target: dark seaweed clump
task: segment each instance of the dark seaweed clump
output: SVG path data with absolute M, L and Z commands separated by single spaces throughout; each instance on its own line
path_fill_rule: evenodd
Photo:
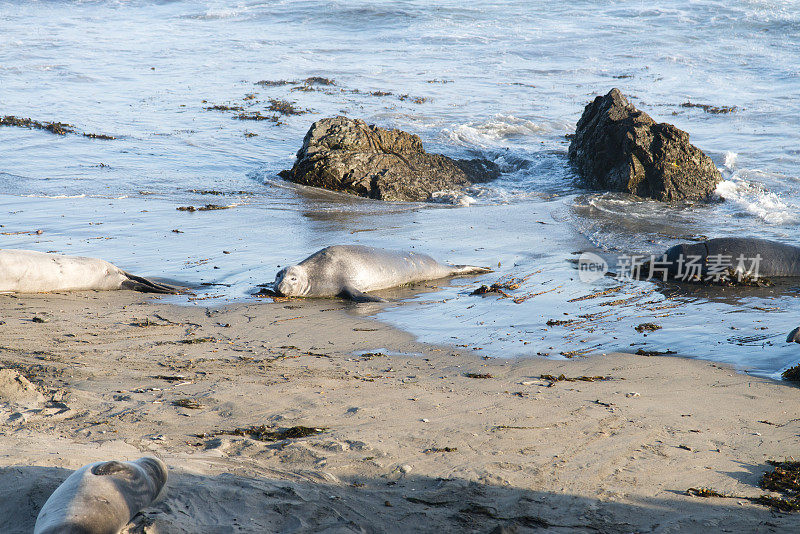
M 465 377 L 476 379 L 490 379 L 494 376 L 488 373 L 475 373 L 469 372 L 464 374 Z
M 263 115 L 258 111 L 253 112 L 244 112 L 237 115 L 235 117 L 237 120 L 268 121 L 278 124 L 282 124 L 278 116 L 276 115 Z
M 0 125 L 5 126 L 23 127 L 24 128 L 45 130 L 58 135 L 65 135 L 68 133 L 75 133 L 74 127 L 70 124 L 58 122 L 42 122 L 27 118 L 12 116 L 4 116 L 0 121 Z
M 306 437 L 324 432 L 327 428 L 317 428 L 313 427 L 297 426 L 281 429 L 270 428 L 264 425 L 254 426 L 221 431 L 200 435 L 201 438 L 217 436 L 218 435 L 232 435 L 248 437 L 261 441 L 278 441 L 288 439 L 297 439 Z
M 68 133 L 78 134 L 73 125 L 60 122 L 43 122 L 28 118 L 12 116 L 4 116 L 0 118 L 0 126 L 8 126 L 44 130 L 57 135 L 65 135 Z M 103 134 L 85 133 L 80 133 L 85 137 L 95 139 L 112 140 L 117 139 L 112 136 Z
M 204 109 L 210 111 L 243 111 L 243 107 L 235 105 L 232 106 L 228 105 L 222 105 L 217 104 L 205 107 Z
M 196 211 L 210 211 L 228 209 L 232 206 L 224 206 L 212 204 L 206 204 L 208 205 L 198 207 L 192 206 L 182 206 L 175 208 L 179 211 L 195 212 Z
M 551 386 L 558 382 L 577 382 L 579 381 L 586 382 L 605 381 L 613 379 L 609 376 L 588 376 L 568 377 L 563 374 L 557 376 L 549 374 L 540 375 L 540 379 L 546 380 L 550 382 L 549 386 Z
M 775 510 L 783 512 L 791 512 L 800 511 L 800 461 L 781 461 L 767 460 L 768 464 L 774 467 L 773 471 L 765 473 L 759 481 L 759 488 L 781 494 L 780 496 L 764 495 L 757 497 L 746 497 L 721 493 L 710 488 L 690 488 L 685 492 L 689 495 L 704 497 L 717 497 L 741 499 L 771 507 Z
M 270 111 L 276 112 L 282 115 L 298 115 L 306 113 L 307 111 L 294 107 L 294 103 L 288 101 L 277 99 L 269 99 L 270 105 L 268 109 Z
M 781 376 L 784 380 L 795 382 L 800 382 L 800 363 L 784 371 Z
M 262 80 L 254 83 L 258 85 L 265 87 L 275 87 L 287 85 L 296 84 L 296 81 L 282 80 Z
M 681 104 L 680 106 L 684 108 L 697 108 L 701 109 L 705 112 L 711 114 L 724 114 L 736 112 L 738 108 L 735 106 L 714 106 L 706 104 L 700 104 L 689 102 L 688 101 Z
M 758 485 L 763 489 L 783 494 L 780 498 L 766 495 L 759 497 L 755 501 L 772 507 L 785 512 L 800 510 L 800 461 L 778 461 L 768 460 L 767 463 L 773 466 L 774 470 L 763 475 Z
M 318 85 L 329 86 L 336 85 L 334 80 L 329 78 L 321 77 L 313 76 L 315 77 L 309 77 L 302 81 L 306 85 Z

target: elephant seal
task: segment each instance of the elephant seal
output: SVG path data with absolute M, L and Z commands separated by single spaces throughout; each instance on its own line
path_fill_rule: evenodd
M 34 534 L 116 534 L 141 510 L 151 504 L 161 493 L 167 481 L 167 467 L 161 460 L 151 457 L 144 457 L 132 462 L 109 461 L 93 463 L 82 467 L 70 475 L 53 493 L 44 504 L 35 523 Z
M 800 327 L 795 327 L 787 336 L 786 342 L 789 343 L 793 342 L 800 343 Z
M 181 291 L 177 288 L 155 282 L 128 273 L 110 263 L 100 259 L 77 256 L 70 256 L 25 250 L 0 249 L 0 292 L 17 292 L 24 293 L 72 290 L 105 290 L 128 289 L 145 292 L 164 293 L 177 293 Z
M 359 302 L 379 302 L 385 300 L 364 293 L 382 289 L 460 274 L 474 274 L 491 272 L 490 268 L 467 265 L 455 265 L 443 264 L 427 255 L 415 252 L 387 250 L 357 245 L 337 245 L 327 247 L 313 254 L 298 264 L 284 268 L 276 276 L 273 288 L 278 295 L 296 297 L 344 297 Z
M 694 274 L 703 279 L 729 267 L 733 272 L 756 277 L 793 277 L 800 276 L 800 247 L 758 238 L 718 238 L 696 243 L 676 245 L 667 250 L 662 260 L 655 259 L 660 264 L 667 262 L 664 266 L 671 278 L 682 278 L 691 268 L 695 270 Z

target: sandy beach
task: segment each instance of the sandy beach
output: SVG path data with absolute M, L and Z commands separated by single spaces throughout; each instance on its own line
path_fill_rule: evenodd
M 366 317 L 378 304 L 356 304 L 335 300 L 262 301 L 219 308 L 174 305 L 127 291 L 40 295 L 0 295 L 0 366 L 7 380 L 0 382 L 0 532 L 30 532 L 42 503 L 71 471 L 90 461 L 158 456 L 170 466 L 170 477 L 163 499 L 136 517 L 127 532 L 176 533 L 273 532 L 790 532 L 797 519 L 742 499 L 701 498 L 685 495 L 689 487 L 709 487 L 727 494 L 754 497 L 764 494 L 757 484 L 770 459 L 783 460 L 798 451 L 798 389 L 790 385 L 747 375 L 711 362 L 670 357 L 610 354 L 556 361 L 538 358 L 507 360 L 416 342 L 411 336 Z M 225 432 L 260 425 L 278 431 L 298 426 L 322 430 L 301 438 L 266 441 Z M 602 380 L 552 382 L 541 375 L 606 377 Z

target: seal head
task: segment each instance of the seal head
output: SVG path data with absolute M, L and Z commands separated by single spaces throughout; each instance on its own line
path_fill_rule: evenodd
M 297 265 L 293 265 L 282 270 L 276 275 L 275 289 L 279 294 L 289 297 L 299 297 L 307 295 L 310 290 L 310 282 L 305 269 L 301 266 Z

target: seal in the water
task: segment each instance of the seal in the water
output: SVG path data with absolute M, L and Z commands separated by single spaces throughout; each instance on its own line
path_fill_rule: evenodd
M 279 295 L 297 297 L 332 297 L 339 296 L 362 302 L 384 300 L 367 294 L 365 292 L 382 289 L 460 274 L 473 274 L 491 272 L 490 268 L 467 265 L 455 265 L 443 264 L 427 255 L 415 252 L 386 250 L 358 245 L 336 245 L 322 249 L 299 263 L 285 268 L 277 274 L 273 288 Z
M 94 258 L 43 253 L 27 250 L 0 249 L 0 292 L 18 292 L 23 293 L 71 290 L 105 290 L 128 289 L 145 292 L 164 293 L 178 293 L 179 289 L 145 279 L 128 273 L 106 261 Z
M 148 506 L 159 496 L 167 480 L 167 467 L 161 460 L 151 457 L 144 457 L 132 462 L 108 461 L 89 464 L 72 473 L 51 495 L 42 508 L 35 523 L 34 534 L 114 534 L 119 532 L 139 511 Z
M 800 327 L 795 327 L 787 336 L 786 342 L 789 343 L 793 342 L 800 343 Z
M 793 277 L 800 276 L 800 247 L 758 238 L 718 238 L 696 243 L 675 245 L 666 251 L 665 258 L 671 276 L 677 276 L 688 269 L 690 260 L 699 265 L 701 271 L 698 275 L 706 276 L 711 265 L 725 266 L 724 263 L 733 270 L 757 277 Z

